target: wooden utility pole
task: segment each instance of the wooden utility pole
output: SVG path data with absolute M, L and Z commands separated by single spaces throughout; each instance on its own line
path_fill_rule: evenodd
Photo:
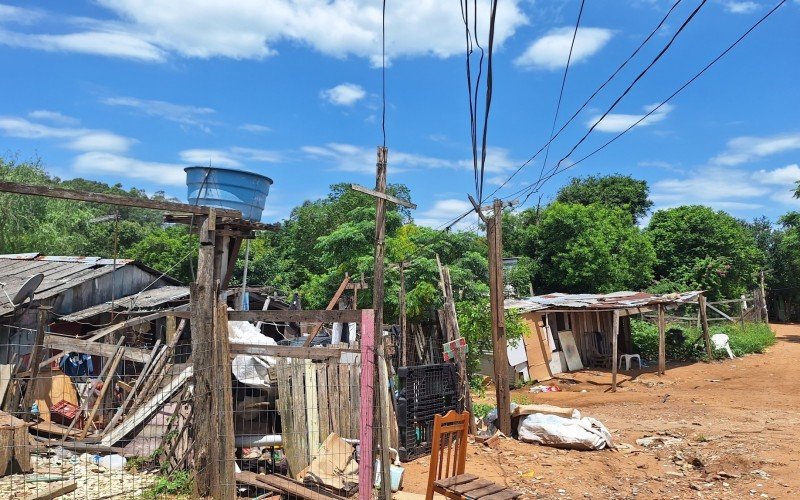
M 658 375 L 663 375 L 665 371 L 666 348 L 665 343 L 665 312 L 663 304 L 658 304 L 658 326 L 659 338 L 658 351 L 659 355 L 658 366 Z
M 36 391 L 36 386 L 39 376 L 40 364 L 44 355 L 47 350 L 44 345 L 46 333 L 46 321 L 51 308 L 49 307 L 40 306 L 38 312 L 38 325 L 37 332 L 29 359 L 29 366 L 30 378 L 26 388 L 23 400 L 23 412 L 24 420 L 28 421 L 32 420 L 31 408 L 35 399 Z M 12 412 L 17 410 L 16 406 L 11 408 Z
M 383 346 L 383 308 L 385 291 L 384 286 L 385 232 L 385 225 L 386 199 L 382 196 L 376 196 L 376 218 L 374 264 L 373 303 L 377 353 L 385 353 Z M 380 394 L 376 395 L 375 400 L 379 409 L 380 423 L 380 446 L 382 485 L 381 491 L 384 499 L 391 500 L 391 483 L 389 451 L 390 442 L 389 423 L 389 408 L 385 407 L 382 395 L 388 391 L 388 381 L 378 373 L 379 388 Z M 387 164 L 388 149 L 384 147 L 378 147 L 377 152 L 376 175 L 376 184 L 375 191 L 380 194 L 385 194 L 386 188 Z M 371 450 L 364 450 L 369 461 Z M 383 359 L 378 359 L 377 364 L 383 363 Z
M 494 369 L 494 376 L 498 414 L 498 429 L 506 435 L 511 434 L 509 366 L 507 351 L 507 340 L 505 328 L 504 301 L 504 288 L 502 252 L 502 212 L 503 204 L 500 199 L 495 199 L 492 208 L 494 214 L 490 217 L 485 217 L 482 212 L 482 207 L 470 196 L 469 198 L 480 218 L 486 223 L 487 233 L 490 298 L 490 305 L 492 321 L 492 330 Z

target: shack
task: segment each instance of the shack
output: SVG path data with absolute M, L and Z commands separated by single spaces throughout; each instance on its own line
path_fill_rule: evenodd
M 632 346 L 630 320 L 631 316 L 690 302 L 696 302 L 703 292 L 697 291 L 658 295 L 641 292 L 622 291 L 606 294 L 573 294 L 555 293 L 505 301 L 505 308 L 518 311 L 528 327 L 521 346 L 509 346 L 509 361 L 516 373 L 522 373 L 525 379 L 543 380 L 562 372 L 579 370 L 586 367 L 609 368 L 616 366 L 617 360 L 614 350 L 615 315 L 618 319 L 617 355 L 634 354 Z

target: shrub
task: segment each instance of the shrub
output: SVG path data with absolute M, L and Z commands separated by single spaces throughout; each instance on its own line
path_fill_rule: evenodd
M 721 333 L 728 335 L 731 348 L 736 356 L 741 356 L 753 353 L 762 353 L 771 345 L 775 344 L 775 335 L 767 324 L 761 323 L 745 323 L 744 327 L 738 324 L 716 325 L 710 328 L 710 335 Z M 679 361 L 691 361 L 705 358 L 705 347 L 702 340 L 702 331 L 696 327 L 690 326 L 667 324 L 666 349 L 667 358 Z M 645 321 L 631 319 L 632 341 L 634 352 L 640 354 L 643 358 L 652 360 L 658 358 L 658 329 L 656 325 Z M 718 350 L 713 353 L 716 360 L 726 357 L 725 351 Z
M 144 498 L 151 499 L 159 498 L 165 495 L 177 496 L 179 498 L 188 498 L 192 491 L 193 480 L 190 471 L 180 470 L 168 476 L 159 476 L 150 489 L 145 492 Z

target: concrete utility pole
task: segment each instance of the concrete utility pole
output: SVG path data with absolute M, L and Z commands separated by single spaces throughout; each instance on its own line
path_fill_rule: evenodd
M 504 206 L 512 206 L 514 202 L 505 204 L 499 199 L 495 199 L 491 208 L 493 212 L 492 216 L 486 217 L 483 213 L 483 208 L 469 195 L 470 201 L 481 219 L 486 223 L 487 233 L 490 297 L 490 306 L 492 321 L 492 330 L 494 369 L 494 377 L 498 414 L 498 429 L 506 435 L 511 434 L 509 366 L 508 360 L 504 308 L 504 275 L 502 255 L 503 251 L 502 236 L 502 210 Z

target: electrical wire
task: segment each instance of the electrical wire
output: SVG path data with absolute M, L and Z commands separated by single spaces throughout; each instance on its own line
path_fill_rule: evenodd
M 560 173 L 579 164 L 598 153 L 627 133 L 672 100 L 725 56 L 746 38 L 753 31 L 782 6 L 788 0 L 781 0 L 769 11 L 764 15 L 739 37 L 712 60 L 659 104 L 654 107 L 634 123 L 611 139 L 588 154 L 578 160 L 563 168 L 557 169 L 541 179 L 541 182 L 526 187 L 512 194 L 511 196 L 517 195 L 527 190 L 537 189 L 545 182 Z
M 540 153 L 550 146 L 550 145 L 577 117 L 596 96 L 613 80 L 644 47 L 663 26 L 672 13 L 678 6 L 682 0 L 676 0 L 676 1 L 655 27 L 652 29 L 648 35 L 638 46 L 617 68 L 583 103 L 547 142 L 538 149 L 535 154 L 523 163 L 502 183 L 490 194 L 487 197 L 487 199 L 491 197 L 504 187 L 519 174 L 521 170 L 527 166 L 536 159 Z M 543 175 L 544 165 L 541 170 L 540 175 Z
M 574 47 L 582 16 L 585 4 L 585 0 L 581 0 L 581 2 L 569 50 L 567 62 L 564 71 L 552 125 L 543 163 L 543 168 L 546 168 L 548 158 L 552 142 L 561 105 L 566 82 L 570 65 Z

